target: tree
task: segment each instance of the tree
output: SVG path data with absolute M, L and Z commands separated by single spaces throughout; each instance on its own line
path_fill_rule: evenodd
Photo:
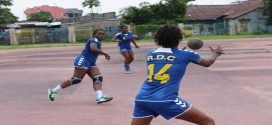
M 0 8 L 2 8 L 8 6 L 12 6 L 12 0 L 0 0 Z
M 82 2 L 83 7 L 87 7 L 91 9 L 91 13 L 93 13 L 93 7 L 97 7 L 100 6 L 100 1 L 98 0 L 84 0 L 86 1 Z
M 5 7 L 10 6 L 12 6 L 12 0 L 0 0 L 0 24 L 4 24 L 13 23 L 17 21 L 18 17 L 14 16 L 14 14 L 10 12 L 10 9 Z
M 14 16 L 10 11 L 11 10 L 7 8 L 3 8 L 1 9 L 0 10 L 0 24 L 4 24 L 13 23 L 17 21 L 18 17 Z
M 39 21 L 44 22 L 49 21 L 53 19 L 51 14 L 48 12 L 44 11 L 40 11 L 40 12 L 33 13 L 27 16 L 27 20 L 30 21 Z
M 272 0 L 264 0 L 264 14 L 268 16 L 267 23 L 267 24 L 272 25 Z
M 186 4 L 193 0 L 162 0 L 158 3 L 153 5 L 151 5 L 147 2 L 144 2 L 140 4 L 140 8 L 134 7 L 130 7 L 121 11 L 122 21 L 122 22 L 127 23 L 132 23 L 137 25 L 140 24 L 160 24 L 164 23 L 171 24 L 175 24 L 180 23 L 185 21 L 186 8 Z
M 119 12 L 122 13 L 121 23 L 128 24 L 132 23 L 138 25 L 142 24 L 146 24 L 150 22 L 152 18 L 151 19 L 152 14 L 150 10 L 150 7 L 148 6 L 146 6 L 140 9 L 136 7 L 131 6 L 131 7 L 126 8 L 123 10 Z

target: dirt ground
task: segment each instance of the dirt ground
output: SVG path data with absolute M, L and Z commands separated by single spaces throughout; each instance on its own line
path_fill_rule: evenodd
M 114 97 L 114 101 L 100 105 L 96 104 L 95 99 L 95 94 L 92 88 L 92 83 L 91 79 L 87 77 L 79 84 L 66 89 L 60 92 L 55 102 L 50 102 L 47 97 L 47 89 L 55 86 L 64 80 L 70 78 L 73 72 L 73 58 L 84 48 L 80 46 L 72 47 L 45 48 L 39 49 L 13 50 L 0 51 L 0 113 L 0 124 L 3 125 L 110 125 L 129 125 L 131 120 L 134 98 L 142 83 L 146 79 L 145 62 L 145 54 L 151 49 L 155 47 L 153 43 L 142 43 L 140 49 L 135 49 L 135 60 L 131 66 L 133 70 L 134 74 L 123 74 L 123 59 L 115 45 L 106 45 L 102 48 L 111 54 L 112 59 L 108 62 L 102 57 L 99 58 L 97 63 L 104 77 L 103 89 L 106 94 Z M 225 48 L 226 54 L 220 57 L 214 65 L 209 68 L 201 67 L 190 63 L 181 85 L 180 96 L 184 98 L 197 107 L 212 117 L 213 117 L 217 125 L 272 125 L 272 76 L 272 38 L 254 38 L 252 39 L 228 40 L 219 40 L 205 41 L 205 47 L 198 51 L 204 58 L 210 53 L 208 47 L 220 44 Z M 168 121 L 159 116 L 159 117 L 153 120 L 152 125 L 191 125 L 191 123 L 178 120 L 172 120 Z

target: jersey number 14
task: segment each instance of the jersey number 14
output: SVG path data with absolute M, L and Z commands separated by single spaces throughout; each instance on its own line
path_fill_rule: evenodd
M 173 64 L 166 64 L 160 69 L 158 73 L 155 74 L 154 71 L 155 64 L 149 64 L 148 66 L 148 70 L 149 72 L 147 81 L 149 82 L 153 82 L 153 80 L 157 80 L 160 81 L 161 84 L 163 84 L 169 81 L 170 77 L 170 75 L 165 73 Z

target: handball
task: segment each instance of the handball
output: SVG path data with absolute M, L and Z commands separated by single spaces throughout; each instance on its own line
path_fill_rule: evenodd
M 198 39 L 190 39 L 187 44 L 188 47 L 193 50 L 197 50 L 203 47 L 203 43 L 204 44 L 202 40 Z

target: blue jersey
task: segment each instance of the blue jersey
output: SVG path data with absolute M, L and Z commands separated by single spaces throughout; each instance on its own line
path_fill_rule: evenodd
M 146 57 L 148 76 L 147 80 L 145 80 L 141 88 L 136 97 L 136 100 L 141 101 L 168 101 L 177 99 L 181 80 L 183 77 L 186 70 L 187 65 L 191 62 L 197 64 L 200 62 L 200 56 L 196 52 L 187 50 L 181 50 L 174 48 L 158 48 L 154 50 L 153 50 L 148 53 Z
M 96 38 L 91 38 L 86 42 L 85 47 L 82 51 L 81 55 L 83 55 L 86 60 L 87 61 L 93 63 L 95 63 L 99 55 L 99 53 L 97 53 L 91 52 L 90 44 L 93 43 L 95 43 L 96 44 L 98 49 L 101 49 L 101 41 L 100 41 Z
M 131 42 L 133 39 L 133 33 L 131 32 L 127 32 L 129 33 L 125 34 L 121 32 L 119 33 L 118 33 L 114 36 L 118 39 L 122 41 L 118 43 L 118 46 L 123 47 L 129 47 Z

